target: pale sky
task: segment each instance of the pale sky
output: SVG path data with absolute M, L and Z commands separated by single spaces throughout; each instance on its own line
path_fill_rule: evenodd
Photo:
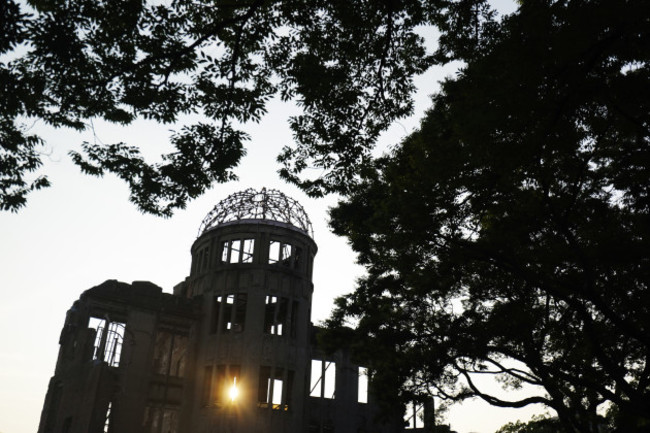
M 355 280 L 362 272 L 345 240 L 330 234 L 327 225 L 327 209 L 335 203 L 335 197 L 317 200 L 308 198 L 295 187 L 282 182 L 277 176 L 278 164 L 275 159 L 281 148 L 293 140 L 285 119 L 298 109 L 288 104 L 271 102 L 268 115 L 259 123 L 245 128 L 252 138 L 248 145 L 248 154 L 238 169 L 239 181 L 216 186 L 168 220 L 141 214 L 128 201 L 128 190 L 125 184 L 113 176 L 98 178 L 82 175 L 66 156 L 69 150 L 78 149 L 81 142 L 95 140 L 92 130 L 80 134 L 64 130 L 51 130 L 38 123 L 32 129 L 46 139 L 48 152 L 42 172 L 48 175 L 54 186 L 30 195 L 27 206 L 16 214 L 0 212 L 0 416 L 0 433 L 34 433 L 37 429 L 48 382 L 53 373 L 59 348 L 58 340 L 67 310 L 82 292 L 111 278 L 129 283 L 138 280 L 152 281 L 168 292 L 188 275 L 190 266 L 190 248 L 202 220 L 217 202 L 234 192 L 248 188 L 275 188 L 296 199 L 304 206 L 314 226 L 315 239 L 319 247 L 314 270 L 313 323 L 327 318 L 335 297 L 353 290 Z M 527 420 L 536 410 L 508 410 L 493 408 L 479 402 L 470 402 L 449 412 L 448 421 L 459 433 L 491 433 L 510 420 L 517 418 Z M 142 121 L 125 128 L 95 122 L 95 137 L 106 144 L 121 141 L 143 147 L 145 153 L 153 157 L 167 150 L 170 127 Z M 416 128 L 440 79 L 454 72 L 452 68 L 431 70 L 417 80 L 416 114 L 392 126 L 380 141 L 382 149 L 396 143 Z

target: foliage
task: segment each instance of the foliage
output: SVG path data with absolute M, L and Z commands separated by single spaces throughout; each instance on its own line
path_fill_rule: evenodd
M 511 422 L 501 427 L 496 433 L 558 433 L 562 431 L 561 427 L 557 419 L 553 418 L 549 418 L 538 416 L 525 423 L 518 421 L 513 423 Z
M 95 118 L 126 125 L 139 118 L 174 124 L 182 114 L 200 114 L 207 121 L 182 127 L 171 139 L 175 151 L 153 164 L 144 160 L 137 146 L 120 143 L 110 144 L 84 143 L 81 152 L 71 152 L 73 160 L 86 174 L 101 175 L 110 171 L 126 181 L 131 189 L 131 199 L 143 211 L 167 216 L 214 183 L 233 179 L 248 136 L 240 129 L 244 123 L 260 121 L 270 97 L 296 101 L 304 113 L 289 119 L 296 143 L 285 148 L 279 158 L 284 165 L 281 175 L 316 196 L 332 191 L 346 191 L 358 168 L 370 159 L 370 151 L 379 134 L 395 119 L 412 112 L 413 77 L 435 62 L 425 51 L 423 38 L 416 33 L 416 26 L 436 23 L 442 28 L 456 13 L 459 21 L 476 19 L 481 7 L 469 15 L 463 1 L 428 2 L 421 0 L 176 0 L 169 2 L 138 0 L 27 0 L 6 0 L 0 3 L 0 159 L 0 205 L 3 210 L 15 210 L 24 205 L 28 192 L 48 185 L 45 177 L 27 180 L 42 164 L 42 138 L 30 135 L 23 123 L 39 120 L 53 126 L 82 130 Z M 322 175 L 316 178 L 301 177 L 306 168 L 319 168 Z
M 469 56 L 467 65 L 456 79 L 447 79 L 418 130 L 364 174 L 363 182 L 331 212 L 334 232 L 347 236 L 368 271 L 353 293 L 340 299 L 329 326 L 335 328 L 354 322 L 356 329 L 355 345 L 360 355 L 376 361 L 376 383 L 382 391 L 403 383 L 398 397 L 407 400 L 431 393 L 452 401 L 476 396 L 495 406 L 518 407 L 539 403 L 556 410 L 564 432 L 595 432 L 600 421 L 597 410 L 612 404 L 619 416 L 618 431 L 646 431 L 650 425 L 650 290 L 650 210 L 648 174 L 650 170 L 650 20 L 643 1 L 567 1 L 524 1 L 518 11 L 491 30 L 490 38 Z M 509 389 L 529 384 L 529 397 L 504 397 L 485 389 L 477 377 L 496 376 Z

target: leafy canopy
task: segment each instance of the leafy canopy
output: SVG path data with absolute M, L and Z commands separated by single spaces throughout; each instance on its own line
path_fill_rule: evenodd
M 366 162 L 377 136 L 394 120 L 412 111 L 413 76 L 426 70 L 434 61 L 416 32 L 416 26 L 447 21 L 446 15 L 460 7 L 451 2 L 352 0 L 176 0 L 167 2 L 139 0 L 35 0 L 4 0 L 0 10 L 0 209 L 14 211 L 25 204 L 28 192 L 48 185 L 47 177 L 27 178 L 41 166 L 42 138 L 29 133 L 23 123 L 36 119 L 56 127 L 83 129 L 95 118 L 125 125 L 140 117 L 174 125 L 180 115 L 194 113 L 204 116 L 205 121 L 181 127 L 170 139 L 175 151 L 162 157 L 162 163 L 147 164 L 137 145 L 122 142 L 111 144 L 83 143 L 81 152 L 71 152 L 72 160 L 87 174 L 114 173 L 130 185 L 132 201 L 143 211 L 167 216 L 215 183 L 235 179 L 234 169 L 245 152 L 245 123 L 259 121 L 271 97 L 295 101 L 304 111 L 289 120 L 296 141 L 283 150 L 281 176 L 314 195 L 347 190 L 360 165 Z M 323 174 L 316 178 L 300 177 L 307 167 L 319 168 Z
M 538 403 L 556 410 L 564 432 L 598 432 L 599 410 L 614 406 L 618 431 L 646 431 L 650 423 L 650 242 L 650 181 L 650 19 L 644 1 L 567 1 L 523 1 L 518 11 L 498 24 L 470 56 L 458 78 L 445 80 L 419 130 L 365 173 L 363 181 L 331 213 L 334 232 L 348 237 L 367 273 L 353 293 L 338 300 L 338 308 L 329 324 L 335 329 L 353 321 L 356 334 L 340 329 L 331 332 L 353 340 L 361 356 L 375 363 L 377 385 L 385 392 L 400 386 L 399 397 L 406 400 L 433 394 L 449 401 L 478 397 L 495 406 L 520 407 Z M 530 395 L 521 398 L 489 392 L 478 377 L 495 376 L 508 389 L 529 385 Z
M 501 427 L 496 433 L 558 433 L 562 431 L 561 426 L 556 418 L 549 418 L 541 416 L 535 416 L 529 421 L 524 423 L 520 421 L 511 422 Z

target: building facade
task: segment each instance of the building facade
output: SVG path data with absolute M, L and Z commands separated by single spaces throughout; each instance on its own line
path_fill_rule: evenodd
M 275 190 L 246 190 L 224 199 L 206 216 L 191 250 L 192 260 L 190 275 L 169 294 L 150 282 L 123 283 L 111 280 L 84 292 L 68 311 L 60 339 L 60 350 L 55 372 L 50 382 L 41 417 L 38 433 L 210 433 L 217 432 L 268 433 L 291 432 L 318 433 L 400 432 L 405 428 L 404 420 L 381 420 L 368 385 L 367 369 L 352 360 L 344 348 L 327 355 L 316 344 L 317 329 L 311 324 L 312 270 L 317 249 L 308 216 L 298 203 Z M 419 427 L 415 414 L 410 427 Z M 410 431 L 426 431 L 424 426 Z

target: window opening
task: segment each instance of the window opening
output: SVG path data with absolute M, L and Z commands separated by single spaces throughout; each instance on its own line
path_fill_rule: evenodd
M 416 429 L 424 427 L 424 404 L 418 404 L 414 402 L 411 402 L 406 405 L 406 411 L 404 419 L 405 423 L 405 429 Z
M 106 414 L 103 432 L 105 433 L 109 433 L 110 429 L 111 420 L 112 402 L 109 402 Z
M 281 249 L 281 261 L 282 265 L 289 267 L 291 266 L 292 258 L 292 246 L 289 244 L 284 244 L 283 242 Z
M 336 371 L 336 366 L 335 362 L 316 360 L 312 360 L 311 369 L 311 375 L 310 396 L 331 399 L 335 399 Z
M 244 239 L 243 241 L 242 256 L 241 262 L 244 263 L 252 263 L 253 261 L 254 247 L 254 239 Z
M 222 309 L 221 318 L 222 322 L 221 327 L 222 332 L 229 332 L 232 327 L 232 321 L 233 307 L 235 300 L 234 294 L 230 294 L 222 297 Z
M 237 382 L 237 377 L 234 377 L 228 388 L 228 395 L 229 397 L 231 402 L 234 403 L 237 399 L 239 395 L 239 386 Z
M 287 267 L 296 269 L 299 268 L 302 262 L 302 249 L 291 244 L 278 241 L 270 241 L 269 246 L 269 264 L 280 264 Z
M 212 377 L 213 371 L 212 365 L 205 368 L 203 397 L 204 399 L 204 405 L 222 404 L 226 402 L 234 402 L 239 395 L 241 379 L 241 369 L 240 365 L 218 365 L 214 370 L 214 378 Z
M 188 337 L 164 331 L 158 331 L 156 335 L 155 348 L 154 346 L 153 368 L 154 372 L 158 374 L 179 377 L 183 377 L 184 373 L 186 356 L 188 344 Z
M 271 400 L 271 404 L 273 405 L 273 409 L 278 409 L 282 402 L 282 395 L 283 381 L 280 377 L 280 379 L 275 378 L 277 379 L 273 379 L 273 383 L 269 390 L 269 395 L 273 394 L 272 395 Z
M 358 403 L 368 403 L 368 393 L 369 373 L 367 368 L 363 367 L 358 367 Z
M 118 322 L 111 322 L 106 319 L 102 319 L 95 317 L 90 317 L 88 327 L 96 330 L 93 355 L 93 360 L 100 360 L 105 362 L 112 367 L 118 367 L 120 360 L 125 330 L 125 324 Z
M 221 319 L 221 332 L 240 332 L 244 330 L 246 318 L 247 300 L 247 293 L 239 293 L 215 297 L 215 302 L 211 327 L 211 333 L 217 332 L 217 327 Z
M 258 393 L 258 407 L 270 407 L 274 410 L 288 410 L 291 401 L 294 375 L 293 370 L 287 370 L 287 374 L 285 378 L 285 370 L 281 368 L 274 368 L 263 366 L 260 369 Z
M 226 263 L 228 262 L 229 245 L 229 241 L 225 241 L 221 243 L 221 262 Z
M 270 241 L 269 248 L 269 264 L 274 264 L 278 263 L 281 259 L 280 251 L 281 243 L 277 241 Z
M 221 243 L 221 263 L 251 263 L 253 262 L 255 239 L 235 239 L 233 240 L 225 241 Z
M 227 401 L 232 402 L 236 400 L 239 395 L 239 387 L 241 368 L 239 365 L 230 365 L 228 369 L 228 374 L 226 378 L 225 389 L 224 388 L 225 393 L 224 398 L 227 398 Z
M 219 324 L 220 313 L 222 302 L 222 296 L 215 296 L 213 305 L 211 325 L 210 331 L 213 335 L 217 332 Z
M 240 263 L 241 241 L 240 240 L 232 240 L 230 243 L 229 263 Z
M 312 359 L 311 364 L 311 370 L 310 393 L 310 397 L 321 397 L 322 392 L 321 388 L 322 372 L 322 361 Z
M 286 334 L 286 327 L 288 322 L 289 308 L 290 303 L 288 299 L 284 297 L 266 296 L 265 303 L 264 332 L 268 334 L 281 336 Z
M 259 368 L 260 370 L 258 385 L 258 406 L 263 407 L 267 407 L 269 400 L 270 383 L 271 373 L 271 367 L 263 366 Z

